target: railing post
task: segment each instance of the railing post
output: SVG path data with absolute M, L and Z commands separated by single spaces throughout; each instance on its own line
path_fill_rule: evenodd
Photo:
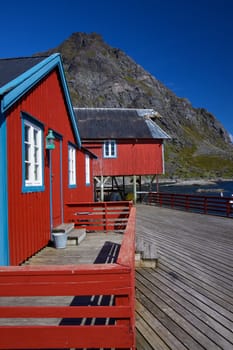
M 108 216 L 107 209 L 108 211 L 107 207 L 107 203 L 105 201 L 104 204 L 104 214 L 105 222 L 104 229 L 107 233 L 109 228 L 108 225 Z
M 208 201 L 207 197 L 204 197 L 204 208 L 203 208 L 204 210 L 204 214 L 207 214 L 208 212 Z
M 231 212 L 231 207 L 232 203 L 231 205 L 230 201 L 226 201 L 226 216 L 229 217 Z
M 171 205 L 170 203 L 172 209 L 173 207 L 174 209 L 174 194 L 171 194 L 170 201 Z
M 185 195 L 185 205 L 186 211 L 189 211 L 189 196 L 187 195 Z
M 159 193 L 159 203 L 161 207 L 162 205 L 162 193 Z

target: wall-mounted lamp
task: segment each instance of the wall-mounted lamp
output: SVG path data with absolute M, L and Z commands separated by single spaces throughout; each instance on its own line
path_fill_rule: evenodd
M 51 129 L 48 131 L 48 135 L 46 137 L 46 149 L 49 150 L 54 150 L 55 148 L 55 144 L 54 142 L 55 138 L 53 134 L 53 132 Z

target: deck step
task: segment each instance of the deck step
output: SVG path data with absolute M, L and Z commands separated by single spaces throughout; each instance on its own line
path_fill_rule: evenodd
M 67 236 L 67 245 L 78 245 L 85 239 L 86 235 L 86 229 L 84 228 L 80 228 L 82 229 L 73 229 Z
M 57 226 L 58 227 L 53 228 L 52 233 L 59 233 L 57 232 L 66 233 L 68 235 L 74 228 L 74 223 L 64 223 Z

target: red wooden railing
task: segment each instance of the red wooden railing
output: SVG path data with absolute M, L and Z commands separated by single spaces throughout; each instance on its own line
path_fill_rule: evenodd
M 34 266 L 0 267 L 0 349 L 50 349 L 55 348 L 59 349 L 76 348 L 104 348 L 135 349 L 134 280 L 135 219 L 136 209 L 131 207 L 118 258 L 117 263 L 113 264 L 102 264 L 73 266 Z M 116 301 L 104 306 L 69 306 L 68 296 L 72 297 L 95 296 L 109 296 Z M 88 324 L 75 325 L 75 318 L 92 319 Z M 74 321 L 67 325 L 58 324 L 60 319 L 70 318 Z M 100 325 L 96 324 L 95 319 L 103 319 Z M 67 297 L 60 299 L 55 306 L 56 297 L 63 297 Z M 110 319 L 115 321 L 109 323 Z M 54 318 L 58 319 L 55 323 Z
M 65 222 L 74 222 L 76 227 L 84 227 L 88 230 L 112 231 L 117 230 L 124 230 L 128 221 L 129 213 L 132 206 L 132 202 L 124 201 L 118 201 L 114 202 L 105 202 L 83 203 L 78 204 L 76 203 L 67 203 L 65 210 Z
M 227 217 L 233 217 L 233 207 L 232 198 L 229 197 L 205 196 L 186 194 L 169 193 L 161 192 L 154 192 L 148 194 L 147 198 L 144 198 L 144 202 L 151 205 L 166 206 L 174 209 L 178 209 L 200 213 L 213 215 L 217 215 Z

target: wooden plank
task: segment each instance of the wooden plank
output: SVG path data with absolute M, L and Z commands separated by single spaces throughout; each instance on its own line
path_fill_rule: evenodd
M 0 306 L 0 318 L 57 318 L 72 317 L 70 318 L 99 317 L 125 318 L 129 318 L 131 314 L 131 309 L 127 306 L 90 306 L 83 306 L 79 307 L 75 306 L 44 306 Z
M 193 336 L 189 335 L 191 328 L 187 322 L 177 314 L 166 304 L 161 307 L 157 305 L 154 301 L 154 296 L 151 297 L 151 292 L 148 292 L 148 289 L 142 285 L 137 281 L 137 291 L 136 295 L 137 299 L 141 302 L 146 309 L 150 310 L 151 314 L 155 317 L 167 328 L 170 333 L 174 334 L 179 341 L 185 345 L 188 349 L 203 350 L 203 348 L 200 344 L 198 339 L 198 335 L 196 335 L 196 341 Z M 143 294 L 141 291 L 142 288 Z M 138 324 L 135 325 L 138 327 Z M 144 291 L 146 294 L 145 296 Z M 165 342 L 166 344 L 166 337 Z
M 149 343 L 149 345 L 152 349 L 157 350 L 169 350 L 169 348 L 163 340 L 161 340 L 160 336 L 158 336 L 153 328 L 147 323 L 146 323 L 142 317 L 138 317 L 140 318 L 137 318 L 137 328 L 141 334 L 143 334 L 144 339 L 145 337 L 145 342 L 144 340 L 143 345 L 144 346 Z M 143 348 L 141 349 L 147 349 L 147 347 Z
M 218 297 L 211 288 L 210 291 L 205 288 L 205 286 L 200 286 L 195 282 L 190 281 L 190 279 L 185 278 L 179 271 L 178 275 L 171 273 L 171 269 L 160 263 L 160 267 L 157 271 L 158 274 L 164 277 L 173 283 L 177 283 L 177 284 L 181 285 L 184 290 L 189 291 L 201 299 L 205 299 L 205 301 L 208 305 L 222 314 L 232 321 L 233 321 L 233 305 L 227 302 L 222 296 Z
M 161 283 L 160 280 L 156 279 L 156 274 L 152 274 L 144 270 L 143 275 L 147 284 L 147 288 L 150 288 L 156 296 L 160 298 L 175 310 L 187 320 L 195 327 L 205 334 L 208 338 L 212 340 L 221 347 L 228 348 L 232 348 L 232 331 L 233 323 L 220 314 L 208 307 L 205 303 L 194 297 L 175 284 L 169 283 L 164 279 L 161 280 L 167 284 Z M 149 281 L 153 281 L 153 283 L 149 283 Z
M 140 324 L 138 323 L 137 333 L 136 334 L 136 338 L 137 350 L 154 350 L 157 348 L 154 348 L 149 344 L 147 340 L 144 336 L 143 334 L 145 333 L 144 328 L 143 328 L 141 333 L 140 331 Z
M 138 314 L 149 326 L 154 323 L 153 331 L 158 333 L 162 340 L 167 344 L 168 339 L 165 332 L 159 328 L 160 323 L 179 341 L 188 349 L 222 349 L 229 350 L 233 348 L 233 261 L 232 248 L 233 240 L 231 219 L 203 215 L 162 208 L 137 205 L 137 234 L 158 245 L 159 262 L 157 269 L 138 269 L 136 274 L 137 300 L 142 306 L 144 311 Z M 139 342 L 143 342 L 146 332 L 143 327 L 137 325 L 137 331 L 139 335 Z M 169 343 L 170 349 L 175 349 L 175 344 Z
M 187 263 L 195 268 L 200 269 L 209 273 L 212 273 L 219 278 L 228 281 L 233 281 L 233 275 L 230 274 L 226 272 L 225 268 L 216 264 L 211 260 L 210 259 L 206 259 L 203 261 L 200 255 L 196 254 L 197 259 L 194 259 L 194 254 L 192 254 L 192 258 L 189 253 L 180 248 L 180 245 L 171 244 L 173 245 L 171 246 L 167 245 L 169 244 L 164 245 L 164 240 L 160 240 L 160 254 L 164 253 L 177 260 L 185 262 L 187 265 Z M 155 241 L 158 241 L 157 237 Z
M 133 343 L 133 333 L 129 332 L 128 327 L 120 326 L 97 326 L 99 327 L 91 326 L 49 326 L 13 327 L 5 327 L 0 327 L 0 349 L 24 349 L 31 348 L 35 349 L 48 348 L 67 348 L 67 347 L 71 348 L 76 347 L 81 348 L 85 347 L 92 348 L 111 347 L 130 348 Z
M 233 301 L 231 293 L 229 293 L 229 291 L 224 289 L 217 281 L 212 283 L 211 282 L 208 277 L 208 275 L 204 276 L 203 275 L 199 277 L 197 273 L 194 275 L 190 274 L 189 270 L 184 270 L 178 266 L 174 263 L 172 267 L 172 271 L 175 273 L 179 273 L 184 276 L 189 280 L 199 285 L 203 288 L 205 288 L 214 294 L 218 296 L 223 298 L 226 301 L 232 305 Z M 170 268 L 170 264 L 164 259 L 163 260 L 163 264 L 166 268 Z
M 153 316 L 151 312 L 147 309 L 138 301 L 136 303 L 136 311 L 138 315 L 137 320 L 137 327 L 140 323 L 142 325 L 141 319 L 143 319 L 146 324 L 147 324 L 147 328 L 151 328 L 153 331 L 154 335 L 156 334 L 156 338 L 155 336 L 153 337 L 151 341 L 147 336 L 146 338 L 147 342 L 150 341 L 150 345 L 155 349 L 157 346 L 157 341 L 158 335 L 160 339 L 166 339 L 166 343 L 164 343 L 170 348 L 179 350 L 183 350 L 187 349 L 183 344 L 183 343 L 178 340 L 157 318 Z

